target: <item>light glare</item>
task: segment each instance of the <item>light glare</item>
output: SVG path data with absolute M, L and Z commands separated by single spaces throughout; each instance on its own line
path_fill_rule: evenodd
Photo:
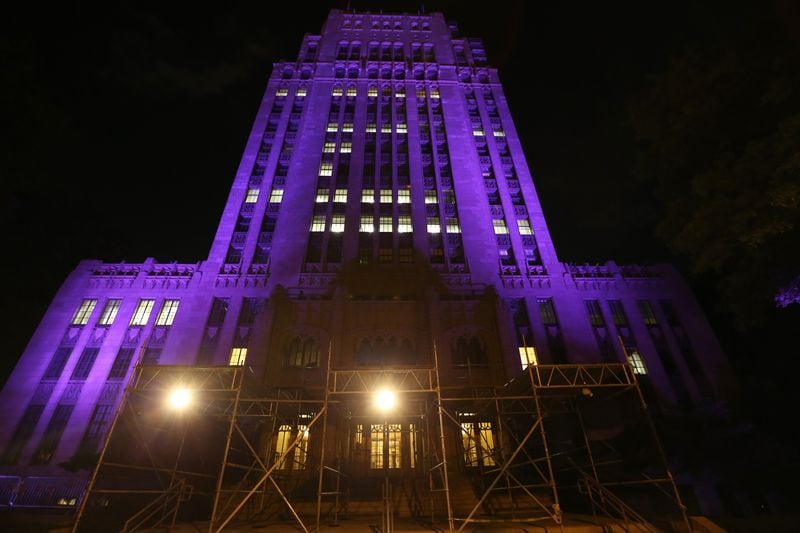
M 396 405 L 397 401 L 395 393 L 389 390 L 385 389 L 378 391 L 375 397 L 375 404 L 378 409 L 382 411 L 387 411 L 393 409 Z
M 170 407 L 177 410 L 181 410 L 187 407 L 191 401 L 191 393 L 187 389 L 181 388 L 173 390 L 169 396 L 168 401 Z

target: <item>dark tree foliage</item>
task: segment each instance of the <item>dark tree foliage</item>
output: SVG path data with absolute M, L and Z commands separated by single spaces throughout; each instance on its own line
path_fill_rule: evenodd
M 796 12 L 779 3 L 742 7 L 727 6 L 705 18 L 710 24 L 673 57 L 667 69 L 653 78 L 648 92 L 631 107 L 631 122 L 641 146 L 639 172 L 655 189 L 664 211 L 656 233 L 676 251 L 686 255 L 694 272 L 716 277 L 717 300 L 725 311 L 733 312 L 740 327 L 754 326 L 765 319 L 767 309 L 790 290 L 800 271 L 800 55 L 793 31 Z

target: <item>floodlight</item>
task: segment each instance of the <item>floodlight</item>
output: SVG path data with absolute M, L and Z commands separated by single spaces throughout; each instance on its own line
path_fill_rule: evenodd
M 379 410 L 384 411 L 388 411 L 392 409 L 396 406 L 397 400 L 396 394 L 392 391 L 387 389 L 381 389 L 376 393 L 375 398 L 375 405 Z
M 188 389 L 182 388 L 177 388 L 172 390 L 168 397 L 168 404 L 172 409 L 179 410 L 185 409 L 191 402 L 191 393 Z

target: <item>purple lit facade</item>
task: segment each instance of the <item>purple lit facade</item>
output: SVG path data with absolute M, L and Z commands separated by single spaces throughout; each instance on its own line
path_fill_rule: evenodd
M 443 383 L 501 386 L 530 363 L 623 362 L 628 357 L 655 409 L 674 413 L 729 395 L 735 386 L 725 357 L 690 289 L 671 266 L 569 265 L 558 259 L 496 69 L 488 67 L 481 40 L 461 37 L 441 14 L 419 15 L 356 14 L 333 10 L 319 35 L 305 35 L 297 60 L 275 63 L 207 259 L 194 264 L 163 264 L 150 259 L 141 264 L 82 261 L 59 290 L 0 396 L 1 475 L 68 475 L 59 465 L 81 452 L 94 454 L 103 441 L 134 363 L 173 365 L 245 365 L 272 386 L 312 388 L 322 386 L 329 345 L 334 367 L 430 364 L 436 345 Z

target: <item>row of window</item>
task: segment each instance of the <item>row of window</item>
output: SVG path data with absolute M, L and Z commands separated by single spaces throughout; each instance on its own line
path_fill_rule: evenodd
M 130 326 L 143 326 L 147 324 L 155 303 L 155 299 L 140 299 L 132 316 Z M 165 299 L 162 305 L 156 320 L 156 326 L 172 326 L 180 301 L 176 299 Z M 80 326 L 87 325 L 90 316 L 97 304 L 97 299 L 84 299 L 79 305 L 72 317 L 71 324 Z M 96 325 L 103 326 L 108 326 L 112 325 L 118 313 L 122 299 L 108 299 Z
M 382 19 L 374 18 L 369 22 L 368 27 L 374 30 L 393 31 L 400 31 L 406 28 L 412 31 L 430 31 L 430 19 L 426 17 L 416 17 L 409 20 L 398 17 L 391 17 Z M 341 28 L 347 30 L 352 29 L 362 29 L 366 24 L 364 17 L 344 17 Z

